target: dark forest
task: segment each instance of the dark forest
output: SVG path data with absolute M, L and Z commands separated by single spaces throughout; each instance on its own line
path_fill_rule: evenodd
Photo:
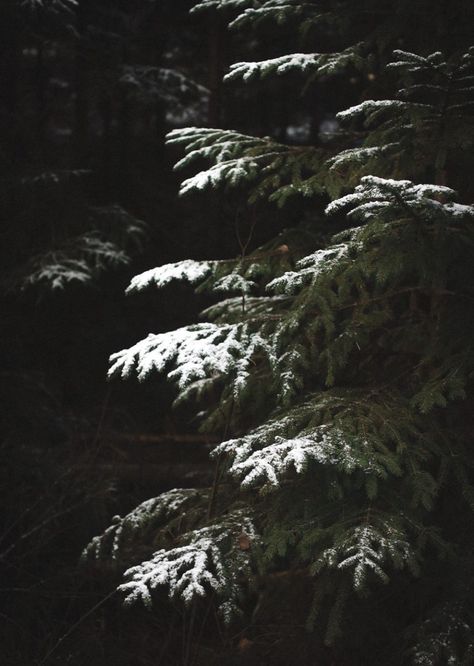
M 474 8 L 471 0 L 134 0 L 2 0 L 0 32 L 0 301 L 0 498 L 0 664 L 17 666 L 467 666 L 474 664 L 474 217 L 472 167 L 474 140 Z

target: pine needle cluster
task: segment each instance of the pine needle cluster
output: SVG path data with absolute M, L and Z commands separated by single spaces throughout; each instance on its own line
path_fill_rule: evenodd
M 309 199 L 318 210 L 313 235 L 293 230 L 305 242 L 294 245 L 290 233 L 244 257 L 219 261 L 188 261 L 156 268 L 134 278 L 128 290 L 163 287 L 178 279 L 215 294 L 220 300 L 202 314 L 204 321 L 169 333 L 154 335 L 112 356 L 110 375 L 143 379 L 163 371 L 177 387 L 177 399 L 194 401 L 204 430 L 224 439 L 212 454 L 227 475 L 226 501 L 201 515 L 200 525 L 183 533 L 179 547 L 162 548 L 126 574 L 126 600 L 151 602 L 154 588 L 164 585 L 173 599 L 216 592 L 235 610 L 239 596 L 234 587 L 254 576 L 303 568 L 314 585 L 314 603 L 307 611 L 308 627 L 319 632 L 328 645 L 351 640 L 349 614 L 366 594 L 377 595 L 381 584 L 391 587 L 393 607 L 405 603 L 397 595 L 396 580 L 410 578 L 425 591 L 435 576 L 438 591 L 412 612 L 406 634 L 400 638 L 400 659 L 413 664 L 469 663 L 472 652 L 472 580 L 464 556 L 472 546 L 472 536 L 462 525 L 471 521 L 474 502 L 469 416 L 472 411 L 474 360 L 471 343 L 474 323 L 473 261 L 474 255 L 474 210 L 467 190 L 457 193 L 450 182 L 467 163 L 473 140 L 474 61 L 472 47 L 446 54 L 434 49 L 418 53 L 393 47 L 400 29 L 413 15 L 415 3 L 364 2 L 362 12 L 349 2 L 302 3 L 279 0 L 248 2 L 203 1 L 193 11 L 224 11 L 234 29 L 256 29 L 270 21 L 278 28 L 295 23 L 306 46 L 317 31 L 336 35 L 343 48 L 329 53 L 295 53 L 263 61 L 235 63 L 226 78 L 235 82 L 296 73 L 307 85 L 357 72 L 371 73 L 378 58 L 382 94 L 339 112 L 337 139 L 324 146 L 287 146 L 270 137 L 253 137 L 232 130 L 193 128 L 172 131 L 168 139 L 187 153 L 176 167 L 209 164 L 182 184 L 182 195 L 212 189 L 220 196 L 233 189 L 247 192 L 250 207 L 258 200 L 285 206 L 290 195 Z M 433 7 L 425 16 L 429 25 L 440 19 Z M 239 548 L 238 532 L 247 534 L 249 548 Z M 366 19 L 376 4 L 378 20 Z M 349 44 L 348 26 L 357 40 Z

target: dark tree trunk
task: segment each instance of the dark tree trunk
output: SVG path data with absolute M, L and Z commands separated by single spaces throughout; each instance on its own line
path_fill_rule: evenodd
M 19 107 L 19 85 L 21 78 L 21 26 L 16 3 L 11 0 L 6 2 L 2 14 L 2 22 L 4 22 L 4 28 L 0 45 L 0 106 L 3 110 L 4 115 L 2 124 L 4 128 L 2 144 L 8 163 L 12 167 L 23 158 L 21 147 Z
M 112 119 L 113 115 L 112 106 L 112 101 L 108 93 L 104 92 L 99 105 L 99 111 L 101 119 L 102 129 L 102 168 L 104 193 L 107 197 L 111 194 L 112 154 Z
M 83 162 L 87 152 L 88 130 L 89 104 L 88 95 L 88 65 L 86 43 L 87 17 L 87 2 L 82 0 L 78 6 L 77 15 L 77 28 L 78 34 L 75 57 L 75 98 L 73 138 L 75 162 L 80 166 Z
M 219 15 L 215 12 L 210 16 L 209 33 L 209 88 L 210 92 L 208 112 L 208 123 L 210 127 L 219 127 L 221 122 L 222 110 L 222 82 L 224 65 L 223 62 L 224 51 L 223 44 L 223 30 L 221 21 Z
M 132 114 L 131 103 L 128 91 L 124 89 L 121 93 L 119 105 L 119 118 L 118 129 L 119 133 L 118 140 L 118 149 L 119 153 L 118 162 L 118 170 L 117 179 L 118 185 L 122 188 L 125 184 L 129 182 L 130 172 L 130 147 L 132 120 Z
M 38 152 L 40 159 L 45 159 L 45 135 L 47 119 L 46 97 L 47 85 L 47 73 L 45 68 L 44 55 L 44 44 L 39 41 L 37 46 L 36 67 L 36 111 L 37 133 L 37 138 Z

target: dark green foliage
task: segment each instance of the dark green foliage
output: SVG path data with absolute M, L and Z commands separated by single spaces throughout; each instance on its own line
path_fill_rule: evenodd
M 201 314 L 206 321 L 146 339 L 113 355 L 111 375 L 149 377 L 153 371 L 164 372 L 177 386 L 179 402 L 194 400 L 202 429 L 221 439 L 213 453 L 218 467 L 209 510 L 180 537 L 183 546 L 166 546 L 134 569 L 123 590 L 134 590 L 129 600 L 150 603 L 159 586 L 189 603 L 206 593 L 228 594 L 233 612 L 240 596 L 229 582 L 243 586 L 280 575 L 292 577 L 300 573 L 314 582 L 314 601 L 305 605 L 306 625 L 333 651 L 325 664 L 357 648 L 355 663 L 468 663 L 472 653 L 470 626 L 472 610 L 472 535 L 462 526 L 472 521 L 473 490 L 471 441 L 474 359 L 471 348 L 474 322 L 474 207 L 468 203 L 473 193 L 459 172 L 472 166 L 472 50 L 461 28 L 458 45 L 450 43 L 444 5 L 366 1 L 355 10 L 353 3 L 275 3 L 203 2 L 195 9 L 239 13 L 232 26 L 263 29 L 271 18 L 284 30 L 287 19 L 301 25 L 296 34 L 307 46 L 318 30 L 334 43 L 325 53 L 298 53 L 234 65 L 228 78 L 248 80 L 298 72 L 311 90 L 357 74 L 377 83 L 376 100 L 360 89 L 356 105 L 340 111 L 332 140 L 301 146 L 228 129 L 188 128 L 171 132 L 169 142 L 187 151 L 177 166 L 205 168 L 182 183 L 182 194 L 208 189 L 233 201 L 247 200 L 249 216 L 275 202 L 290 214 L 294 194 L 304 195 L 305 224 L 250 252 L 256 217 L 245 240 L 236 224 L 240 258 L 166 265 L 133 279 L 131 290 L 180 278 L 222 298 Z M 351 627 L 351 614 L 361 612 L 364 637 L 381 631 L 388 646 L 391 618 L 397 644 L 392 654 L 366 655 Z M 412 19 L 427 15 L 420 53 L 415 52 Z M 239 537 L 236 523 L 229 533 L 229 515 L 248 518 Z M 378 618 L 364 601 L 369 594 L 383 609 Z M 194 554 L 201 545 L 208 561 L 199 563 Z M 229 482 L 222 491 L 219 477 L 224 470 Z M 457 608 L 449 617 L 433 608 Z M 233 578 L 220 559 L 235 567 Z

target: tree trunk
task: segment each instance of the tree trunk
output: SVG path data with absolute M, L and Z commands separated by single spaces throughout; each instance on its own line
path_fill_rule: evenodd
M 222 88 L 223 66 L 223 30 L 220 18 L 216 11 L 210 16 L 209 37 L 209 82 L 208 86 L 210 91 L 208 111 L 208 123 L 210 127 L 219 127 L 221 122 L 222 110 Z
M 75 162 L 79 165 L 83 163 L 85 155 L 87 151 L 88 129 L 89 106 L 88 95 L 88 68 L 87 55 L 85 44 L 87 25 L 87 3 L 83 0 L 78 4 L 77 17 L 77 26 L 78 34 L 75 57 L 75 105 L 74 112 L 73 146 Z
M 19 85 L 21 78 L 21 27 L 16 2 L 9 1 L 4 8 L 3 20 L 8 29 L 3 31 L 3 38 L 0 47 L 0 103 L 3 107 L 5 115 L 3 122 L 4 131 L 2 141 L 3 146 L 9 165 L 13 167 L 17 163 L 22 161 L 18 98 L 19 94 Z

